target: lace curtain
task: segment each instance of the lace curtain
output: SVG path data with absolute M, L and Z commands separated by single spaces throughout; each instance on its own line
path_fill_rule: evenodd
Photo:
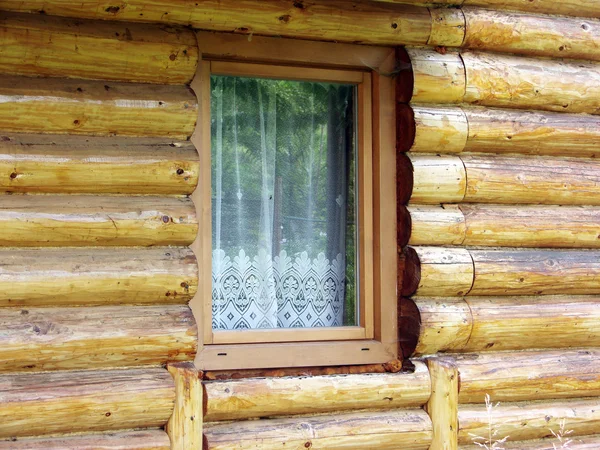
M 212 303 L 213 329 L 301 328 L 354 325 L 354 261 L 355 257 L 354 192 L 354 122 L 353 113 L 354 87 L 346 85 L 220 76 L 212 76 L 211 82 L 213 255 L 212 280 Z

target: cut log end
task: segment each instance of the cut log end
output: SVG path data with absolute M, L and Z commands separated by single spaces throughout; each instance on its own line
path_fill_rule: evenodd
M 415 141 L 416 133 L 416 125 L 414 111 L 409 105 L 398 103 L 396 109 L 397 137 L 396 148 L 398 152 L 408 152 L 412 147 Z
M 411 235 L 412 225 L 411 215 L 406 207 L 402 205 L 398 205 L 397 212 L 397 243 L 399 248 L 405 247 L 408 243 L 410 239 Z
M 412 100 L 414 81 L 414 75 L 410 58 L 404 47 L 402 47 L 397 49 L 396 58 L 397 63 L 396 84 L 396 98 L 399 103 L 408 103 Z
M 402 278 L 401 291 L 401 296 L 411 296 L 417 291 L 421 278 L 421 266 L 419 257 L 414 249 L 410 247 L 404 248 L 404 266 L 405 266 Z
M 396 163 L 397 171 L 397 201 L 398 205 L 406 205 L 412 196 L 414 183 L 414 171 L 412 163 L 410 159 L 406 154 L 401 153 L 397 155 Z
M 408 359 L 414 354 L 419 340 L 421 323 L 421 318 L 419 309 L 412 299 L 401 297 L 399 301 L 399 350 L 403 357 L 403 358 Z

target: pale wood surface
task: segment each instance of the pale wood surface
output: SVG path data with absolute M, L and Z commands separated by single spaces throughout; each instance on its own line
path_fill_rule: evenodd
M 432 424 L 426 413 L 420 409 L 403 409 L 380 412 L 367 411 L 357 413 L 296 418 L 247 421 L 221 424 L 215 423 L 205 425 L 206 446 L 212 450 L 257 449 L 265 450 L 284 449 L 302 450 L 307 448 L 322 449 L 390 449 L 423 450 L 428 449 L 432 438 Z
M 413 106 L 415 126 L 415 139 L 410 151 L 430 153 L 434 152 L 445 153 L 460 153 L 466 147 L 469 131 L 469 127 L 466 116 L 462 108 L 456 107 L 445 107 Z
M 412 101 L 427 103 L 461 103 L 465 95 L 465 67 L 459 53 L 455 51 L 448 51 L 444 54 L 431 49 L 423 48 L 406 48 L 411 62 L 414 79 L 414 83 Z
M 456 450 L 458 443 L 458 409 L 459 375 L 458 369 L 452 360 L 438 357 L 427 359 L 427 366 L 431 375 L 432 395 L 425 407 L 432 421 L 433 427 L 433 439 L 429 450 Z
M 430 37 L 426 45 L 435 46 L 461 47 L 465 38 L 465 17 L 461 9 L 447 8 L 431 8 L 430 11 L 432 17 Z
M 203 450 L 203 442 L 202 426 L 203 422 L 203 389 L 201 375 L 192 362 L 170 364 L 166 367 L 174 379 L 176 396 L 174 410 L 166 429 L 170 438 L 172 450 Z
M 0 190 L 19 193 L 96 193 L 137 194 L 190 194 L 197 184 L 199 168 L 198 155 L 193 145 L 188 141 L 175 141 L 163 138 L 105 137 L 91 137 L 79 136 L 11 134 L 0 137 Z
M 193 253 L 187 249 L 115 249 L 96 248 L 87 249 L 0 249 L 0 306 L 13 306 L 17 307 L 93 305 L 186 303 L 195 294 L 198 284 L 198 267 Z
M 184 86 L 148 85 L 100 81 L 48 78 L 31 78 L 15 76 L 0 76 L 0 128 L 4 132 L 100 135 L 112 135 L 177 138 L 186 139 L 191 135 L 195 125 L 197 110 L 196 100 L 190 89 Z
M 410 202 L 415 204 L 424 203 L 455 203 L 463 201 L 466 192 L 467 182 L 467 175 L 464 165 L 459 157 L 451 155 L 419 155 L 415 156 L 409 153 L 409 157 L 413 167 L 413 190 Z
M 569 62 L 476 52 L 462 52 L 461 55 L 466 72 L 466 87 L 465 102 L 488 106 L 506 107 L 520 109 L 537 109 L 547 111 L 600 114 L 600 65 L 596 63 L 580 62 Z M 445 77 L 438 77 L 438 82 L 445 81 Z
M 472 152 L 516 153 L 538 155 L 573 156 L 594 157 L 598 155 L 598 147 L 600 143 L 600 120 L 593 115 L 570 114 L 535 111 L 517 111 L 505 109 L 475 108 L 462 108 L 467 118 L 469 134 L 465 150 Z
M 420 362 L 415 362 L 415 373 L 409 373 L 318 376 L 309 377 L 253 378 L 242 380 L 204 382 L 207 400 L 205 421 L 238 420 L 274 416 L 298 414 L 315 414 L 364 409 L 387 409 L 413 407 L 418 407 L 426 403 L 431 393 L 429 374 L 425 365 Z
M 426 205 L 412 205 L 407 208 L 411 218 L 411 233 L 409 243 L 412 245 L 460 245 L 465 241 L 467 227 L 466 229 L 465 217 L 458 205 L 444 205 L 440 206 Z
M 420 261 L 421 272 L 419 285 L 416 294 L 423 296 L 457 296 L 466 295 L 471 289 L 473 283 L 474 273 L 474 268 L 472 259 L 470 253 L 465 249 L 458 248 L 424 247 L 414 247 Z
M 600 261 L 597 251 L 554 250 L 469 250 L 475 264 L 475 279 L 469 295 L 522 295 L 581 294 L 600 294 Z
M 428 41 L 431 25 L 431 16 L 426 8 L 410 6 L 396 7 L 382 3 L 363 3 L 340 0 L 321 0 L 300 6 L 276 0 L 219 0 L 187 1 L 176 3 L 160 0 L 149 3 L 139 0 L 128 1 L 126 7 L 94 1 L 76 4 L 68 0 L 50 0 L 43 4 L 45 14 L 98 19 L 172 23 L 193 26 L 194 28 L 247 34 L 288 36 L 308 39 L 398 45 L 409 43 L 423 45 Z M 6 10 L 29 12 L 38 12 L 41 6 L 38 1 L 4 0 L 2 6 Z
M 5 375 L 0 375 L 0 438 L 4 438 L 82 432 L 106 431 L 123 429 L 161 427 L 166 424 L 173 410 L 175 390 L 171 375 L 163 368 L 147 368 L 145 369 L 59 372 Z
M 518 352 L 483 353 L 478 355 L 467 355 L 454 357 L 460 373 L 461 385 L 459 399 L 460 403 L 478 403 L 483 401 L 485 394 L 489 394 L 493 401 L 506 402 L 566 398 L 596 397 L 600 395 L 600 352 L 596 349 L 579 350 L 532 351 Z
M 115 433 L 80 435 L 31 439 L 0 440 L 0 450 L 71 450 L 75 449 L 80 450 L 170 450 L 170 443 L 167 434 L 161 430 L 147 430 L 143 431 L 132 431 Z
M 600 425 L 600 411 L 597 398 L 590 399 L 545 401 L 509 404 L 502 404 L 495 408 L 492 417 L 497 430 L 499 439 L 509 435 L 509 441 L 517 441 L 547 437 L 551 435 L 550 430 L 557 432 L 560 428 L 560 423 L 564 418 L 567 430 L 574 430 L 568 437 L 575 440 L 580 436 L 586 436 L 597 432 Z M 469 433 L 481 436 L 487 436 L 489 419 L 484 405 L 462 405 L 459 410 L 459 444 L 472 444 L 473 440 Z
M 535 56 L 544 56 L 590 60 L 600 61 L 600 21 L 596 19 L 586 19 L 540 15 L 536 15 L 525 13 L 489 10 L 469 7 L 460 8 L 464 15 L 465 21 L 466 33 L 463 46 L 467 48 Z
M 198 226 L 194 208 L 191 200 L 184 198 L 156 197 L 126 197 L 14 195 L 4 197 L 0 205 L 1 246 L 145 246 L 168 245 L 189 245 L 195 238 Z
M 154 25 L 130 24 L 68 19 L 36 14 L 17 14 L 2 11 L 0 15 L 0 44 L 3 49 L 0 65 L 0 73 L 17 75 L 62 77 L 165 84 L 184 84 L 190 81 L 195 71 L 198 60 L 198 46 L 193 32 L 187 29 Z
M 87 369 L 130 366 L 157 365 L 172 361 L 183 361 L 194 359 L 197 343 L 197 335 L 195 321 L 187 305 L 147 307 L 39 308 L 24 309 L 16 308 L 0 308 L 0 372 Z

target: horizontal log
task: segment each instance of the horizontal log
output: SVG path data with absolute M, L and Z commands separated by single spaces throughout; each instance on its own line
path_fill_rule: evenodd
M 412 185 L 413 191 L 411 203 L 437 204 L 447 202 L 459 202 L 513 204 L 588 205 L 600 205 L 600 192 L 597 188 L 600 183 L 600 162 L 594 158 L 569 158 L 491 155 L 439 155 L 435 156 L 416 153 L 408 153 L 415 172 L 398 180 L 398 184 Z
M 481 403 L 487 393 L 495 401 L 506 402 L 566 398 L 596 397 L 600 395 L 600 352 L 596 349 L 577 350 L 506 352 L 459 356 L 455 358 L 460 373 L 461 383 L 459 398 L 460 403 Z
M 475 266 L 475 279 L 469 294 L 473 296 L 484 295 L 539 295 L 564 294 L 569 295 L 580 294 L 584 295 L 600 294 L 600 259 L 595 251 L 553 250 L 469 250 Z
M 97 432 L 124 429 L 161 427 L 166 424 L 173 410 L 175 391 L 172 376 L 163 368 L 147 368 L 146 369 L 58 372 L 5 375 L 0 375 L 0 424 L 0 438 L 4 438 L 85 432 Z
M 194 358 L 197 347 L 197 333 L 195 320 L 188 306 L 184 305 L 167 306 L 121 307 L 35 308 L 29 309 L 7 308 L 0 309 L 0 372 L 86 369 L 164 364 L 173 361 L 186 361 Z
M 598 398 L 562 401 L 547 401 L 507 404 L 501 404 L 493 408 L 492 416 L 493 428 L 496 432 L 494 439 L 502 439 L 507 436 L 509 441 L 518 441 L 552 437 L 551 431 L 558 432 L 564 419 L 567 430 L 572 430 L 568 437 L 575 440 L 580 436 L 590 435 L 597 432 L 600 425 L 600 408 L 598 408 Z M 459 444 L 467 445 L 476 442 L 483 443 L 488 435 L 489 431 L 489 415 L 485 405 L 464 405 L 459 408 Z M 483 440 L 475 440 L 473 435 L 483 437 Z M 522 449 L 521 447 L 506 447 Z
M 426 45 L 433 46 L 462 47 L 465 37 L 465 17 L 462 10 L 458 8 L 430 8 L 431 18 L 431 30 L 429 39 Z
M 502 443 L 503 450 L 556 450 L 558 442 L 554 435 L 548 438 L 523 441 L 509 442 Z M 597 450 L 600 446 L 600 435 L 588 436 L 578 436 L 571 439 L 568 435 L 563 438 L 563 442 L 570 438 L 571 441 L 568 445 L 568 450 Z M 460 446 L 461 450 L 480 450 L 482 447 L 476 445 L 470 445 L 466 446 Z M 563 432 L 567 432 L 569 431 L 566 427 Z M 560 422 L 559 425 L 559 429 L 553 431 L 557 432 L 560 428 Z
M 49 78 L 31 78 L 15 76 L 0 76 L 0 128 L 5 133 L 38 133 L 158 137 L 167 137 L 177 139 L 187 139 L 193 132 L 197 117 L 197 103 L 194 94 L 185 86 L 142 85 L 125 83 Z
M 412 194 L 409 201 L 416 204 L 423 203 L 457 203 L 463 201 L 465 195 L 467 183 L 467 176 L 464 165 L 459 157 L 448 155 L 419 155 L 414 158 L 412 154 L 408 154 L 412 164 L 414 180 Z M 399 182 L 407 182 L 399 179 Z
M 414 294 L 421 296 L 446 296 L 551 295 L 600 294 L 600 262 L 597 251 L 567 250 L 554 249 L 550 250 L 501 250 L 459 249 L 436 247 L 407 247 L 403 277 L 402 295 L 407 296 Z
M 400 448 L 409 450 L 428 449 L 432 439 L 432 424 L 427 414 L 421 409 L 377 412 L 370 411 L 357 413 L 296 418 L 249 421 L 241 421 L 222 424 L 214 423 L 205 425 L 205 447 L 214 450 L 249 449 L 258 447 L 262 450 L 297 448 L 357 449 L 373 448 L 382 449 L 395 449 Z
M 545 206 L 535 205 L 519 206 L 463 204 L 458 206 L 454 205 L 446 205 L 439 207 L 409 206 L 410 219 L 412 234 L 408 242 L 412 245 L 453 245 L 534 248 L 599 248 L 598 231 L 600 227 L 600 208 L 592 206 Z
M 514 108 L 519 109 L 534 109 L 567 113 L 579 113 L 600 114 L 600 65 L 592 62 L 567 62 L 479 52 L 468 52 L 440 54 L 434 50 L 419 48 L 411 48 L 407 50 L 411 61 L 414 80 L 412 100 L 416 103 L 458 103 L 462 102 L 485 106 Z
M 4 249 L 0 250 L 0 306 L 26 307 L 55 306 L 137 304 L 182 304 L 191 300 L 197 290 L 198 282 L 198 267 L 193 252 L 187 248 L 153 249 Z
M 190 194 L 197 184 L 199 168 L 198 155 L 193 145 L 188 141 L 175 141 L 158 138 L 138 138 L 90 137 L 78 136 L 10 134 L 0 136 L 0 191 L 21 193 L 98 193 L 131 194 Z
M 415 373 L 318 376 L 313 377 L 255 378 L 240 380 L 204 382 L 206 397 L 205 421 L 238 420 L 274 416 L 325 413 L 363 409 L 387 409 L 413 407 L 419 407 L 426 403 L 431 393 L 429 374 L 425 364 L 415 361 Z
M 428 42 L 431 26 L 431 16 L 426 8 L 369 3 L 341 0 L 321 0 L 298 6 L 275 0 L 263 0 L 259 3 L 252 0 L 228 0 L 174 3 L 167 0 L 159 0 L 149 4 L 141 0 L 129 0 L 126 5 L 109 5 L 100 1 L 91 1 L 81 4 L 74 4 L 67 0 L 50 0 L 41 5 L 37 0 L 24 1 L 4 0 L 2 6 L 6 10 L 36 13 L 43 9 L 44 14 L 84 18 L 169 23 L 188 25 L 200 29 L 261 35 L 275 35 L 309 39 L 395 45 L 408 44 L 424 45 Z
M 194 33 L 189 29 L 130 23 L 126 24 L 61 18 L 44 15 L 18 14 L 2 12 L 0 16 L 0 44 L 3 48 L 0 73 L 15 75 L 84 78 L 131 82 L 169 84 L 185 84 L 190 82 L 194 75 L 198 61 L 198 46 Z
M 4 197 L 0 208 L 0 225 L 3 231 L 0 240 L 0 246 L 144 246 L 167 245 L 189 245 L 194 241 L 198 228 L 194 206 L 191 200 L 184 198 L 160 197 L 109 197 L 87 196 L 29 196 L 18 195 Z
M 406 252 L 404 276 L 402 286 L 402 295 L 407 296 L 414 294 L 425 296 L 459 296 L 466 295 L 471 289 L 474 277 L 474 267 L 470 252 L 466 249 L 456 248 L 426 247 L 407 247 Z
M 522 12 L 512 12 L 482 9 L 464 6 L 460 11 L 464 14 L 465 26 L 465 38 L 462 46 L 466 48 L 527 55 L 582 59 L 600 61 L 600 21 L 596 19 L 583 20 L 579 18 L 563 17 L 530 14 Z
M 401 104 L 405 120 L 401 121 L 397 147 L 399 151 L 410 151 L 414 153 L 460 153 L 464 151 L 482 153 L 517 153 L 529 155 L 543 155 L 577 157 L 597 157 L 600 143 L 600 119 L 592 115 L 571 114 L 534 111 L 518 111 L 507 109 L 476 107 L 452 107 L 417 105 L 410 107 Z
M 41 438 L 31 439 L 12 439 L 4 441 L 0 440 L 0 450 L 64 450 L 68 449 L 89 450 L 170 450 L 170 445 L 169 438 L 165 432 L 161 430 L 147 430 L 143 431 L 133 431 L 105 434 L 96 434 Z
M 418 297 L 402 300 L 405 321 L 413 323 L 412 328 L 400 329 L 400 339 L 411 355 L 434 354 L 440 352 L 474 352 L 540 349 L 553 348 L 600 347 L 600 298 L 593 296 L 543 296 L 541 297 L 498 297 L 432 298 Z

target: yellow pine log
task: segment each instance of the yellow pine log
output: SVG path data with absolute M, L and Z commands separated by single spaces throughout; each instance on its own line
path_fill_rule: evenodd
M 487 53 L 463 52 L 461 55 L 466 72 L 466 87 L 465 102 L 487 106 L 506 107 L 521 109 L 537 109 L 556 112 L 600 114 L 600 64 L 587 62 L 567 62 Z
M 427 366 L 431 375 L 432 393 L 431 397 L 425 407 L 432 421 L 433 429 L 433 438 L 430 450 L 456 450 L 458 443 L 458 405 L 459 383 L 459 373 L 457 368 L 452 359 L 436 357 L 427 360 Z
M 526 155 L 543 155 L 577 157 L 596 157 L 600 143 L 600 119 L 592 115 L 570 114 L 535 111 L 518 111 L 507 109 L 476 107 L 453 107 L 418 105 L 412 105 L 414 115 L 408 114 L 399 134 L 398 150 L 416 153 L 460 153 L 464 151 L 482 153 L 518 153 Z M 410 140 L 409 135 L 414 135 L 414 141 Z
M 0 73 L 16 75 L 84 78 L 132 82 L 167 84 L 185 84 L 192 80 L 198 61 L 198 46 L 194 33 L 189 29 L 130 23 L 126 24 L 60 18 L 37 14 L 17 14 L 2 11 L 0 15 L 0 45 L 3 49 L 0 65 Z
M 45 306 L 105 305 L 128 304 L 182 304 L 187 302 L 196 294 L 198 283 L 198 267 L 193 252 L 187 248 L 121 249 L 84 248 L 80 249 L 0 249 L 0 306 L 30 307 Z
M 466 236 L 462 244 L 470 246 L 557 248 L 599 248 L 600 208 L 591 206 L 587 207 L 579 206 L 546 206 L 538 205 L 518 206 L 496 205 L 471 205 L 459 206 L 465 216 Z M 413 222 L 413 228 L 420 226 Z
M 456 356 L 456 362 L 460 373 L 461 385 L 459 399 L 461 403 L 480 403 L 488 393 L 494 401 L 506 402 L 566 398 L 596 397 L 600 395 L 600 352 L 596 349 L 579 350 L 535 351 L 488 353 L 474 355 Z
M 3 197 L 0 207 L 1 246 L 144 246 L 167 245 L 188 245 L 194 241 L 198 227 L 194 206 L 191 200 L 184 198 L 162 197 L 125 197 L 16 195 Z
M 501 404 L 493 408 L 492 417 L 494 428 L 498 432 L 493 439 L 501 439 L 508 436 L 509 441 L 520 441 L 547 437 L 552 436 L 551 431 L 558 432 L 564 419 L 566 431 L 573 431 L 567 437 L 577 441 L 579 436 L 584 436 L 597 433 L 600 425 L 600 410 L 597 398 L 563 401 L 558 400 L 508 404 Z M 459 445 L 470 445 L 476 442 L 484 443 L 487 438 L 489 429 L 489 417 L 485 405 L 462 405 L 459 410 Z M 484 440 L 475 440 L 472 435 L 481 436 Z M 517 448 L 521 450 L 523 447 L 508 447 L 508 442 L 506 448 Z
M 102 135 L 112 135 L 155 137 L 166 137 L 178 139 L 187 139 L 193 132 L 197 117 L 197 105 L 195 95 L 185 86 L 142 85 L 138 84 L 51 78 L 31 78 L 15 76 L 0 76 L 0 128 L 3 132 Z
M 466 234 L 466 226 L 464 214 L 457 205 L 427 206 L 429 205 L 412 205 L 407 208 L 411 219 L 411 233 L 409 243 L 412 245 L 460 245 L 464 242 Z
M 543 56 L 591 60 L 600 61 L 600 21 L 596 19 L 586 19 L 540 15 L 535 15 L 522 12 L 512 12 L 491 10 L 469 7 L 460 8 L 464 15 L 466 32 L 463 46 L 467 48 L 535 56 Z
M 399 373 L 340 375 L 331 376 L 268 378 L 254 378 L 239 380 L 204 382 L 206 394 L 206 410 L 205 421 L 239 420 L 272 416 L 325 413 L 363 409 L 387 409 L 413 407 L 419 407 L 427 402 L 431 393 L 429 373 L 423 363 L 415 362 L 415 373 Z
M 197 184 L 199 168 L 198 155 L 193 145 L 188 141 L 175 141 L 157 138 L 128 138 L 45 135 L 28 135 L 13 134 L 0 137 L 0 190 L 21 193 L 115 193 L 138 194 L 190 194 Z
M 417 246 L 406 248 L 405 269 L 403 276 L 402 294 L 406 296 L 414 294 L 424 296 L 459 296 L 466 295 L 472 287 L 474 276 L 474 267 L 470 252 L 466 249 L 459 248 L 421 247 Z
M 198 1 L 188 0 L 175 3 L 168 0 L 159 0 L 149 3 L 142 0 L 129 0 L 126 4 L 95 0 L 76 4 L 68 0 L 50 0 L 40 4 L 38 0 L 19 1 L 13 0 L 3 0 L 2 8 L 6 10 L 29 12 L 38 12 L 43 9 L 45 14 L 84 18 L 182 24 L 201 29 L 249 34 L 285 36 L 309 39 L 396 45 L 406 44 L 425 45 L 429 38 L 431 27 L 431 16 L 426 8 L 410 6 L 387 5 L 383 3 L 368 3 L 345 0 L 321 0 L 308 3 L 293 3 L 276 0 L 208 0 Z
M 461 202 L 465 195 L 467 183 L 467 175 L 463 164 L 460 158 L 452 155 L 418 155 L 414 158 L 412 154 L 408 154 L 412 164 L 414 181 L 412 195 L 409 202 L 416 204 L 423 203 L 454 203 Z
M 465 67 L 459 53 L 455 51 L 436 52 L 435 50 L 426 48 L 406 48 L 412 67 L 414 81 L 412 101 L 427 103 L 461 103 L 465 95 Z
M 401 409 L 379 412 L 368 411 L 347 414 L 321 415 L 310 417 L 250 421 L 241 421 L 223 424 L 215 423 L 205 425 L 205 447 L 214 450 L 230 450 L 255 449 L 268 450 L 314 448 L 321 448 L 330 450 L 345 449 L 389 449 L 424 450 L 429 448 L 432 438 L 432 424 L 427 414 L 422 409 Z
M 404 299 L 402 303 L 412 302 L 415 306 L 408 305 L 404 308 L 420 326 L 417 334 L 412 330 L 400 330 L 401 341 L 412 344 L 415 354 L 434 354 L 440 352 L 472 352 L 522 350 L 538 348 L 559 348 L 600 347 L 600 299 L 596 296 L 549 296 L 527 297 L 469 297 L 463 298 L 416 297 L 411 299 Z
M 57 372 L 5 375 L 0 375 L 0 438 L 4 438 L 85 432 L 96 432 L 126 429 L 161 427 L 165 425 L 173 410 L 175 390 L 171 375 L 163 368 L 146 368 L 145 369 Z
M 461 47 L 465 38 L 465 17 L 461 9 L 449 8 L 430 8 L 431 18 L 431 30 L 429 39 L 426 45 L 435 46 Z
M 202 424 L 203 420 L 203 389 L 200 372 L 196 369 L 193 362 L 169 364 L 167 368 L 174 380 L 176 394 L 174 410 L 166 429 L 170 438 L 172 450 L 202 450 L 203 444 Z
M 503 450 L 556 450 L 561 447 L 555 447 L 559 441 L 554 437 L 552 436 L 544 439 L 540 439 L 512 442 L 506 442 L 502 444 Z M 570 438 L 568 435 L 563 438 L 564 442 L 567 439 L 571 439 L 567 450 L 597 450 L 600 446 L 600 435 L 586 436 L 578 436 L 574 438 Z M 476 445 L 460 446 L 460 450 L 479 450 L 482 448 Z M 565 432 L 569 431 L 566 427 L 564 431 Z M 558 429 L 553 431 L 558 432 Z
M 90 450 L 170 450 L 169 438 L 165 432 L 161 430 L 145 430 L 143 431 L 131 431 L 115 433 L 81 435 L 28 439 L 13 439 L 0 441 L 0 450 L 65 450 L 69 449 Z
M 555 250 L 470 250 L 469 252 L 474 261 L 475 273 L 474 283 L 469 294 L 474 296 L 483 295 L 541 295 L 564 294 L 569 295 L 580 294 L 584 295 L 600 294 L 600 259 L 597 251 Z M 430 289 L 436 288 L 431 284 Z
M 197 346 L 196 324 L 190 309 L 185 305 L 147 307 L 115 306 L 84 308 L 34 308 L 30 309 L 8 308 L 0 309 L 0 363 L 0 372 L 86 369 L 128 366 L 157 365 L 172 361 L 186 361 L 194 358 Z

